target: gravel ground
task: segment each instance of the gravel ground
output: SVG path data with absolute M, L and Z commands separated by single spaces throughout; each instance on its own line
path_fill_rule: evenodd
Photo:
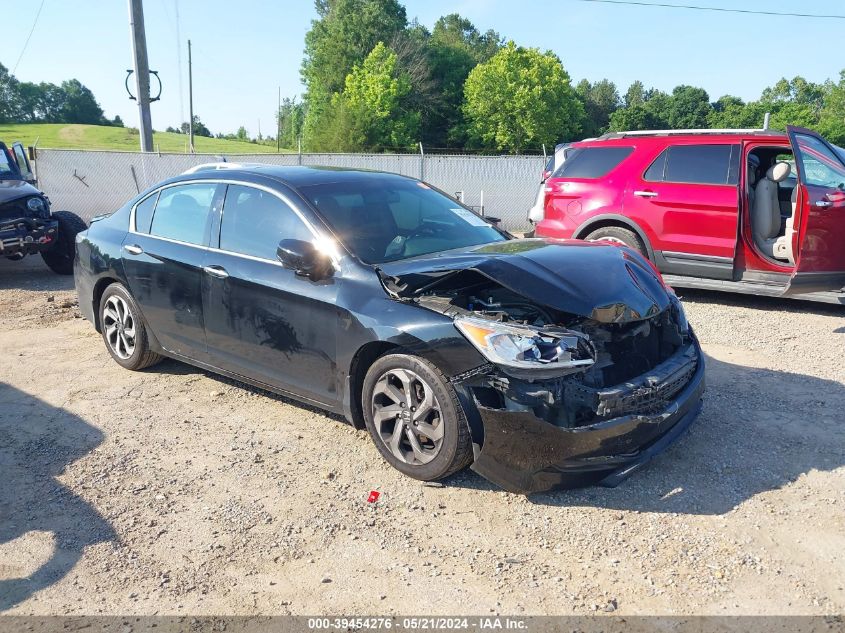
M 703 414 L 687 435 L 657 460 L 616 489 L 588 489 L 525 497 L 502 492 L 468 470 L 434 487 L 405 478 L 382 462 L 365 432 L 357 432 L 339 419 L 169 360 L 141 374 L 125 371 L 111 361 L 94 329 L 79 317 L 71 282 L 35 263 L 0 263 L 0 540 L 0 612 L 24 614 L 352 614 L 356 613 L 669 614 L 832 614 L 845 612 L 845 362 L 845 308 L 699 292 L 681 293 L 708 356 L 708 391 Z M 382 493 L 376 504 L 365 502 L 371 489 Z

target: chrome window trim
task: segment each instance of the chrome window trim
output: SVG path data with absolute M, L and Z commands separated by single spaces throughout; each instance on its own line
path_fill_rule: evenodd
M 265 185 L 232 179 L 192 179 L 170 183 L 156 189 L 133 205 L 130 212 L 128 233 L 167 242 L 200 249 L 209 252 L 217 252 L 254 261 L 273 264 L 284 268 L 283 264 L 277 260 L 270 259 L 244 254 L 206 245 L 201 245 L 136 231 L 136 207 L 154 195 L 160 195 L 166 189 L 177 186 L 195 184 L 236 185 L 255 188 L 268 193 L 278 198 L 291 209 L 311 233 L 315 241 L 328 241 L 334 243 L 334 238 L 322 235 L 291 201 L 287 196 Z M 339 255 L 331 252 L 330 257 L 336 273 L 339 274 L 341 269 Z M 225 210 L 225 197 L 224 200 L 224 207 L 221 211 Z

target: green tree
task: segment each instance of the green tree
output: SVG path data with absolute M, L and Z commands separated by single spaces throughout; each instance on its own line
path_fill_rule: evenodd
M 302 131 L 305 115 L 305 109 L 303 101 L 298 102 L 295 97 L 294 99 L 285 98 L 277 114 L 277 121 L 280 139 L 280 146 L 287 148 L 293 148 L 297 147 Z
M 708 127 L 708 116 L 712 109 L 707 92 L 701 88 L 685 85 L 681 85 L 674 88 L 668 108 L 666 119 L 671 129 L 699 129 Z
M 411 111 L 421 112 L 420 140 L 427 144 L 434 144 L 433 140 L 427 132 L 432 126 L 432 120 L 443 107 L 444 101 L 440 84 L 434 73 L 430 45 L 431 35 L 427 29 L 413 20 L 406 29 L 396 34 L 388 44 L 389 48 L 397 55 L 397 72 L 406 75 L 412 87 L 403 105 Z
M 464 83 L 474 67 L 489 60 L 502 47 L 502 37 L 492 29 L 481 33 L 470 20 L 454 13 L 442 17 L 435 23 L 429 42 L 432 75 L 437 82 L 441 100 L 432 110 L 424 111 L 423 141 L 434 146 L 461 145 L 466 141 L 466 127 L 461 106 L 464 98 Z
M 771 113 L 770 127 L 773 129 L 785 130 L 790 125 L 809 128 L 818 128 L 819 124 L 819 114 L 812 105 L 804 103 L 792 102 L 780 104 Z M 761 124 L 762 119 L 758 119 L 757 127 Z
M 241 141 L 246 142 L 250 141 L 247 129 L 243 126 L 240 126 L 235 134 L 235 139 Z
M 20 112 L 19 95 L 19 88 L 17 79 L 13 76 L 3 64 L 0 64 L 0 122 L 11 122 L 17 120 Z
M 213 137 L 213 135 L 209 129 L 203 124 L 198 115 L 193 115 L 193 134 L 196 136 L 209 137 Z M 188 134 L 189 130 L 188 122 L 183 122 L 180 126 L 179 131 L 183 134 Z
M 819 118 L 819 131 L 830 141 L 841 146 L 845 145 L 845 70 L 842 70 L 838 83 L 828 82 L 824 105 Z
M 97 102 L 91 90 L 75 79 L 63 81 L 60 87 L 62 94 L 62 101 L 60 113 L 61 122 L 85 124 L 102 124 L 106 122 L 103 111 Z
M 645 103 L 635 103 L 633 105 L 619 109 L 612 113 L 609 124 L 609 129 L 613 131 L 632 131 L 654 129 L 658 129 L 662 127 L 655 119 L 654 115 Z
M 664 92 L 654 89 L 646 90 L 641 82 L 636 81 L 628 90 L 624 99 L 625 106 L 614 111 L 610 116 L 609 129 L 613 131 L 627 131 L 665 129 L 669 127 L 669 118 L 672 101 L 672 97 Z
M 558 57 L 551 52 L 542 53 L 537 49 L 518 47 L 511 41 L 488 61 L 475 67 L 466 79 L 464 109 L 471 138 L 488 148 L 518 152 L 529 147 L 536 148 L 543 144 L 551 146 L 561 140 L 576 138 L 580 130 L 580 123 L 584 116 L 583 108 L 571 85 L 570 78 Z
M 352 138 L 367 150 L 380 150 L 386 148 L 411 148 L 419 137 L 420 113 L 406 108 L 406 101 L 411 92 L 411 80 L 407 73 L 398 67 L 398 56 L 380 41 L 360 66 L 355 66 L 346 79 L 344 92 L 333 100 L 335 107 L 342 100 L 349 112 L 353 115 Z
M 582 134 L 586 137 L 596 137 L 607 131 L 611 116 L 620 106 L 620 96 L 615 84 L 605 78 L 592 84 L 585 78 L 576 87 L 576 92 L 583 104 L 585 112 Z
M 311 148 L 312 140 L 327 126 L 331 124 L 333 95 L 342 93 L 346 78 L 356 64 L 360 64 L 379 41 L 391 41 L 394 36 L 405 28 L 407 21 L 405 10 L 398 0 L 316 0 L 315 4 L 319 18 L 313 21 L 305 39 L 305 54 L 301 69 L 302 79 L 306 86 L 305 100 L 308 107 L 304 128 L 306 143 Z
M 640 80 L 635 80 L 631 85 L 626 92 L 623 101 L 624 107 L 631 107 L 637 105 L 643 105 L 646 100 L 646 91 L 644 85 Z
M 790 80 L 783 78 L 773 86 L 765 89 L 761 96 L 760 101 L 768 104 L 795 103 L 807 106 L 819 113 L 824 105 L 825 95 L 827 91 L 824 85 L 811 83 L 799 75 Z

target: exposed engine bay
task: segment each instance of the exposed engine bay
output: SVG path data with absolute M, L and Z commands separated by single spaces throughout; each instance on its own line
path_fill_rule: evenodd
M 538 369 L 522 370 L 500 365 L 494 374 L 476 377 L 467 383 L 480 407 L 518 411 L 532 410 L 536 416 L 557 426 L 571 428 L 588 425 L 619 416 L 656 413 L 663 410 L 692 377 L 697 365 L 697 355 L 683 311 L 676 299 L 665 310 L 648 318 L 619 323 L 599 322 L 591 318 L 562 312 L 530 300 L 484 276 L 470 271 L 463 272 L 430 289 L 422 289 L 415 300 L 420 305 L 456 319 L 456 325 L 466 334 L 462 320 L 475 324 L 487 322 L 513 327 L 516 333 L 522 328 L 534 336 L 530 353 L 538 364 Z

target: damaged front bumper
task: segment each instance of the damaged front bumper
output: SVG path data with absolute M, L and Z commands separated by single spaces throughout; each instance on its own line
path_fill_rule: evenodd
M 568 384 L 561 388 L 560 395 L 567 400 L 574 399 L 588 404 L 598 416 L 588 424 L 568 427 L 553 424 L 537 415 L 537 410 L 511 401 L 501 408 L 490 406 L 473 397 L 483 429 L 483 442 L 474 446 L 476 454 L 472 469 L 492 482 L 509 491 L 524 494 L 596 484 L 615 486 L 678 438 L 699 414 L 705 385 L 703 356 L 697 341 L 693 339 L 667 360 L 647 373 L 616 386 L 604 389 L 573 388 Z
M 58 234 L 58 221 L 51 219 L 30 218 L 20 217 L 21 218 L 0 219 L 0 256 L 12 257 L 35 254 L 51 248 L 54 244 Z

